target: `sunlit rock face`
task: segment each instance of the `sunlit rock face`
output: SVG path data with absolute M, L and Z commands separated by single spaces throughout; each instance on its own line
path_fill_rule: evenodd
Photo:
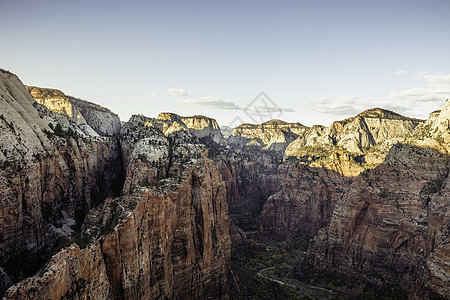
M 289 143 L 296 139 L 296 138 L 308 128 L 298 123 L 289 123 L 279 120 L 271 120 L 259 125 L 249 124 L 244 124 L 240 125 L 233 130 L 231 135 L 228 139 L 229 141 L 238 145 L 255 145 L 265 149 L 283 151 Z
M 336 204 L 329 226 L 323 228 L 312 242 L 308 253 L 313 260 L 317 270 L 337 273 L 350 279 L 360 277 L 374 285 L 389 288 L 401 288 L 412 299 L 423 299 L 450 295 L 448 280 L 450 273 L 450 268 L 444 262 L 450 253 L 449 227 L 450 211 L 446 208 L 449 204 L 449 180 L 450 160 L 448 154 L 448 100 L 441 112 L 432 114 L 426 123 L 420 125 L 405 138 L 406 144 L 397 144 L 392 147 L 383 163 L 374 169 L 369 170 L 358 176 L 342 198 Z
M 362 112 L 355 117 L 340 121 L 334 122 L 330 127 L 314 126 L 307 130 L 295 140 L 287 146 L 285 153 L 287 157 L 296 157 L 302 160 L 306 158 L 308 163 L 314 167 L 320 167 L 333 170 L 345 176 L 356 176 L 366 169 L 371 169 L 382 162 L 392 145 L 404 141 L 413 131 L 420 124 L 425 123 L 421 120 L 404 117 L 393 112 L 386 110 L 376 108 Z
M 85 134 L 92 136 L 98 135 L 103 136 L 112 136 L 120 133 L 120 121 L 119 117 L 108 109 L 96 104 L 69 96 L 66 95 L 59 90 L 27 86 L 27 89 L 35 100 L 38 103 L 44 106 L 49 110 L 66 116 L 77 125 L 78 125 Z
M 215 143 L 219 143 L 223 140 L 223 136 L 217 123 L 214 119 L 198 115 L 190 117 L 182 117 L 173 113 L 160 113 L 157 118 L 152 118 L 141 115 L 133 115 L 128 122 L 125 123 L 122 128 L 122 133 L 127 133 L 130 128 L 139 124 L 144 124 L 145 126 L 158 128 L 167 136 L 175 132 L 184 130 L 188 131 L 198 138 L 200 139 L 205 138 L 213 140 Z

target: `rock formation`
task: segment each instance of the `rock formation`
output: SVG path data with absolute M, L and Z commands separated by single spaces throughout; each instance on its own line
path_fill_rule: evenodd
M 100 137 L 86 134 L 80 126 L 87 125 L 107 135 L 115 122 L 101 114 L 108 111 L 89 103 L 81 103 L 70 98 L 68 102 L 49 100 L 43 104 L 66 109 L 51 111 L 35 101 L 15 75 L 1 71 L 0 76 L 0 106 L 1 110 L 0 193 L 0 296 L 8 288 L 6 299 L 36 299 L 85 298 L 103 299 L 182 298 L 190 299 L 203 298 L 227 299 L 230 258 L 230 244 L 225 187 L 217 167 L 207 156 L 208 150 L 187 130 L 173 132 L 166 137 L 157 127 L 139 124 L 120 137 Z M 49 254 L 55 254 L 44 266 Z
M 17 281 L 34 272 L 53 250 L 59 239 L 70 234 L 80 226 L 86 213 L 108 196 L 120 193 L 123 177 L 120 148 L 118 140 L 113 138 L 93 139 L 78 138 L 75 132 L 76 124 L 66 119 L 67 131 L 58 125 L 54 131 L 46 124 L 53 113 L 36 103 L 16 76 L 5 72 L 0 72 L 0 149 L 0 208 L 0 265 L 11 280 Z M 46 117 L 41 119 L 40 114 Z
M 228 299 L 228 276 L 230 264 L 230 242 L 227 209 L 225 198 L 225 187 L 215 164 L 206 157 L 207 150 L 199 143 L 191 144 L 196 141 L 189 133 L 177 132 L 172 137 L 175 142 L 170 149 L 170 157 L 149 161 L 141 156 L 135 156 L 133 150 L 128 160 L 128 170 L 135 165 L 133 161 L 137 160 L 157 169 L 167 169 L 164 178 L 152 183 L 138 181 L 133 190 L 118 198 L 110 199 L 89 213 L 83 226 L 82 237 L 87 243 L 87 247 L 82 250 L 75 244 L 55 255 L 41 274 L 36 275 L 10 288 L 7 293 L 7 299 L 21 299 L 25 297 L 50 298 L 83 298 L 108 299 L 112 298 L 129 299 Z M 143 147 L 140 143 L 145 137 L 144 131 L 148 137 L 154 136 L 154 128 L 143 127 L 135 136 L 137 141 L 134 147 Z M 160 149 L 161 139 L 153 139 L 146 144 L 150 154 L 153 148 Z M 126 139 L 125 147 L 133 147 L 133 139 Z M 145 172 L 150 182 L 154 179 L 152 172 Z M 168 170 L 166 160 L 172 161 Z M 159 137 L 165 138 L 160 131 Z
M 362 173 L 348 189 L 344 196 L 337 202 L 329 226 L 322 229 L 310 245 L 309 256 L 313 259 L 316 270 L 334 273 L 351 279 L 360 278 L 374 286 L 394 289 L 399 288 L 412 299 L 417 299 L 450 296 L 449 286 L 450 268 L 445 262 L 450 253 L 449 228 L 450 213 L 447 209 L 449 198 L 449 180 L 450 160 L 446 150 L 448 131 L 448 115 L 449 101 L 438 116 L 432 115 L 424 125 L 418 126 L 408 139 L 412 145 L 398 144 L 391 148 L 384 162 L 374 169 Z
M 27 86 L 27 89 L 36 101 L 38 103 L 44 106 L 51 111 L 65 115 L 71 120 L 81 127 L 82 131 L 87 135 L 94 136 L 97 134 L 101 136 L 112 136 L 120 133 L 120 121 L 119 117 L 108 109 L 96 104 L 69 96 L 66 95 L 59 90 Z
M 434 112 L 426 122 L 408 118 L 380 109 L 368 110 L 351 119 L 333 123 L 331 127 L 314 126 L 303 131 L 286 149 L 286 154 L 297 157 L 300 161 L 289 159 L 282 162 L 275 152 L 251 145 L 219 150 L 225 157 L 218 157 L 227 187 L 230 215 L 236 224 L 244 229 L 249 228 L 252 218 L 260 221 L 259 236 L 275 239 L 284 240 L 300 236 L 316 236 L 310 247 L 309 256 L 314 260 L 316 271 L 347 278 L 348 282 L 359 280 L 375 288 L 397 289 L 415 299 L 449 296 L 448 281 L 450 270 L 445 262 L 449 255 L 448 240 L 448 214 L 445 208 L 448 204 L 447 185 L 449 170 L 448 146 L 449 140 L 449 101 L 441 111 Z M 233 229 L 236 245 L 243 240 L 239 230 Z M 266 157 L 260 165 L 252 157 Z M 246 135 L 251 136 L 251 129 L 247 128 Z M 230 136 L 230 145 L 236 145 Z M 256 128 L 254 138 L 260 133 Z
M 127 133 L 130 128 L 139 124 L 144 124 L 145 126 L 156 127 L 158 128 L 167 136 L 174 132 L 182 130 L 186 130 L 190 132 L 199 139 L 205 138 L 210 139 L 216 143 L 219 143 L 223 140 L 223 136 L 218 125 L 216 120 L 203 116 L 198 115 L 189 117 L 182 117 L 173 113 L 160 113 L 157 118 L 151 118 L 141 115 L 133 115 L 130 119 L 122 128 L 122 133 Z
M 304 133 L 307 128 L 299 123 L 289 123 L 279 120 L 271 120 L 259 125 L 249 124 L 244 124 L 240 125 L 233 130 L 232 135 L 228 138 L 229 142 L 235 143 L 242 146 L 245 145 L 256 145 L 266 149 L 282 151 L 287 147 L 287 145 L 297 138 L 300 134 Z
M 433 112 L 426 122 L 401 116 L 383 109 L 371 109 L 346 120 L 334 122 L 330 127 L 318 126 L 306 127 L 300 124 L 274 120 L 258 125 L 244 124 L 234 129 L 231 136 L 224 138 L 215 120 L 202 116 L 182 117 L 172 113 L 161 113 L 156 119 L 134 114 L 123 126 L 116 115 L 101 106 L 68 96 L 57 90 L 28 87 L 28 91 L 14 74 L 0 70 L 0 294 L 9 299 L 112 299 L 229 299 L 229 281 L 235 282 L 230 267 L 232 238 L 235 246 L 252 243 L 245 233 L 264 239 L 286 241 L 300 237 L 311 239 L 305 261 L 298 262 L 299 270 L 311 266 L 318 275 L 331 276 L 374 289 L 399 290 L 402 296 L 412 299 L 449 298 L 450 216 L 450 101 L 439 111 Z

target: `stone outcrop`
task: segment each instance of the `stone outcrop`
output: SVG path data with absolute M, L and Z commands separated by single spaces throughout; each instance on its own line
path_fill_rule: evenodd
M 0 210 L 0 266 L 10 279 L 15 282 L 34 272 L 53 250 L 60 238 L 68 235 L 79 227 L 89 209 L 95 206 L 107 196 L 120 193 L 123 175 L 119 143 L 117 139 L 93 139 L 79 138 L 74 131 L 76 124 L 65 117 L 70 130 L 61 129 L 53 131 L 39 115 L 46 111 L 49 117 L 52 113 L 36 103 L 16 75 L 0 71 Z
M 157 118 L 152 118 L 141 115 L 133 115 L 128 122 L 123 125 L 122 133 L 127 133 L 129 129 L 137 125 L 142 124 L 146 126 L 159 128 L 166 136 L 178 131 L 184 130 L 188 131 L 198 138 L 201 139 L 210 139 L 216 143 L 220 143 L 223 139 L 223 136 L 217 123 L 214 119 L 198 115 L 190 117 L 182 117 L 173 113 L 160 113 Z
M 172 298 L 193 299 L 204 298 L 227 299 L 230 262 L 230 241 L 225 186 L 216 164 L 207 157 L 208 151 L 188 129 L 164 135 L 157 126 L 130 125 L 128 132 L 120 137 L 90 137 L 81 131 L 82 122 L 72 118 L 64 111 L 55 112 L 36 102 L 15 75 L 2 71 L 0 81 L 0 133 L 1 137 L 0 166 L 0 296 L 9 288 L 6 299 L 52 299 L 69 298 L 118 299 Z M 37 272 L 50 255 L 54 254 L 50 261 Z M 73 109 L 82 106 L 71 103 Z
M 322 228 L 328 224 L 337 202 L 342 196 L 353 179 L 342 176 L 334 171 L 321 168 L 313 168 L 306 165 L 298 164 L 284 164 L 278 168 L 280 186 L 279 191 L 269 196 L 263 207 L 261 214 L 261 222 L 259 230 L 262 236 L 280 240 L 284 240 L 301 236 L 314 236 Z
M 311 163 L 311 166 L 325 168 L 336 171 L 345 176 L 356 176 L 366 169 L 370 169 L 381 163 L 392 145 L 403 141 L 419 124 L 423 124 L 423 120 L 408 118 L 387 110 L 376 108 L 362 112 L 355 117 L 340 121 L 334 122 L 330 127 L 314 126 L 308 129 L 295 140 L 287 146 L 285 153 L 288 157 L 296 157 L 304 162 Z M 342 167 L 335 162 L 343 162 Z
M 302 125 L 299 123 L 289 123 L 279 120 L 274 119 L 258 125 L 250 124 L 243 124 L 233 129 L 231 136 L 228 138 L 228 142 L 240 145 L 240 146 L 249 145 L 254 145 L 259 146 L 264 149 L 284 151 L 288 144 L 295 140 L 298 136 L 306 131 L 307 127 Z
M 88 135 L 93 136 L 97 135 L 104 136 L 111 136 L 119 134 L 121 126 L 119 117 L 108 109 L 96 104 L 69 96 L 58 90 L 52 89 L 27 86 L 27 89 L 35 100 L 38 103 L 44 106 L 51 111 L 67 116 L 72 121 L 81 128 L 82 132 Z
M 211 118 L 199 115 L 188 117 L 181 117 L 175 114 L 171 113 L 160 113 L 157 119 L 159 120 L 177 123 L 182 127 L 187 128 L 194 135 L 199 138 L 203 138 L 207 137 L 211 138 L 214 142 L 219 143 L 223 138 L 222 134 L 218 125 L 217 121 Z
M 71 101 L 79 110 L 85 119 L 88 125 L 92 127 L 99 135 L 104 136 L 112 136 L 120 134 L 121 124 L 118 115 L 112 112 L 108 109 L 97 104 L 83 100 L 71 97 Z
M 166 137 L 152 127 L 141 126 L 130 131 L 131 137 L 124 137 L 123 143 L 127 162 L 127 172 L 136 165 L 134 161 L 149 165 L 149 169 L 142 169 L 147 181 L 143 182 L 136 176 L 131 185 L 134 191 L 124 190 L 124 196 L 108 200 L 101 206 L 91 211 L 84 222 L 82 236 L 88 243 L 87 248 L 80 250 L 77 245 L 73 245 L 54 256 L 42 274 L 38 274 L 10 288 L 7 294 L 7 299 L 20 299 L 24 297 L 55 298 L 55 297 L 109 299 L 113 297 L 123 299 L 227 299 L 230 262 L 230 241 L 225 186 L 215 163 L 206 157 L 208 151 L 187 131 L 176 132 L 169 136 L 174 141 L 168 149 L 163 141 Z M 157 149 L 164 153 L 169 149 L 170 156 L 149 161 L 147 157 L 135 155 L 135 149 L 146 146 L 146 153 L 152 153 Z M 147 171 L 153 168 L 166 171 L 159 180 L 154 178 L 154 173 Z M 168 159 L 171 165 L 167 169 Z
M 417 127 L 408 140 L 411 144 L 397 144 L 391 148 L 384 162 L 374 169 L 362 173 L 348 189 L 344 196 L 337 202 L 329 226 L 322 229 L 311 244 L 307 255 L 313 259 L 316 270 L 328 273 L 334 273 L 352 280 L 358 278 L 369 284 L 387 289 L 400 289 L 412 299 L 419 299 L 450 296 L 449 284 L 450 272 L 448 257 L 450 253 L 449 232 L 448 226 L 450 215 L 448 209 L 450 160 L 445 148 L 448 132 L 446 112 L 448 105 L 448 101 L 438 116 L 432 115 L 426 123 Z

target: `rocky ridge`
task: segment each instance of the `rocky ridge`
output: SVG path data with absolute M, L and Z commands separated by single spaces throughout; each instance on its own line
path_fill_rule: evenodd
M 375 286 L 394 289 L 399 288 L 409 295 L 409 299 L 419 299 L 450 296 L 449 285 L 450 269 L 445 262 L 450 253 L 449 230 L 448 226 L 450 215 L 448 209 L 448 187 L 450 164 L 448 153 L 448 109 L 450 105 L 448 101 L 438 116 L 432 115 L 426 123 L 418 126 L 406 139 L 409 144 L 397 144 L 391 148 L 383 163 L 374 169 L 362 173 L 348 189 L 344 196 L 337 202 L 329 226 L 323 228 L 310 245 L 309 256 L 313 259 L 316 270 L 336 274 L 350 278 L 361 278 Z
M 141 124 L 151 127 L 157 127 L 167 136 L 174 132 L 182 130 L 187 130 L 199 139 L 205 138 L 212 139 L 215 143 L 219 143 L 224 139 L 216 120 L 203 116 L 198 115 L 189 117 L 182 117 L 173 113 L 160 113 L 157 118 L 152 118 L 141 115 L 133 115 L 128 122 L 123 125 L 121 133 L 125 133 L 135 126 Z
M 334 274 L 342 278 L 375 288 L 398 290 L 413 299 L 449 296 L 448 286 L 449 270 L 445 262 L 449 254 L 448 243 L 447 212 L 448 200 L 446 186 L 448 176 L 449 106 L 448 100 L 442 111 L 432 113 L 426 122 L 401 116 L 385 110 L 377 109 L 366 111 L 353 118 L 333 123 L 331 127 L 314 126 L 307 129 L 287 147 L 286 154 L 292 154 L 300 160 L 280 159 L 279 152 L 261 149 L 259 145 L 241 146 L 240 150 L 233 147 L 217 150 L 225 155 L 214 158 L 220 162 L 223 176 L 227 184 L 228 202 L 231 216 L 236 225 L 244 229 L 254 228 L 251 220 L 257 220 L 259 237 L 272 239 L 287 240 L 300 236 L 316 236 L 310 246 L 309 257 L 313 259 L 315 271 L 324 274 Z M 237 244 L 245 241 L 238 229 L 234 229 Z M 250 157 L 265 157 L 260 165 Z
M 298 123 L 289 123 L 279 120 L 271 120 L 259 125 L 249 124 L 243 124 L 233 129 L 231 136 L 228 137 L 228 142 L 242 146 L 247 145 L 254 145 L 259 146 L 264 149 L 283 151 L 289 143 L 296 139 L 301 134 L 308 128 Z
M 36 103 L 17 77 L 10 73 L 0 72 L 0 105 L 1 109 L 0 124 L 1 145 L 0 164 L 0 193 L 1 197 L 0 222 L 0 265 L 10 282 L 16 282 L 33 273 L 54 249 L 59 239 L 69 235 L 80 226 L 86 213 L 108 196 L 120 193 L 123 177 L 119 144 L 116 138 L 96 138 L 78 137 L 75 131 L 77 124 L 65 117 L 66 130 L 60 126 L 50 127 L 46 122 L 55 114 Z
M 120 133 L 120 121 L 119 117 L 108 109 L 96 104 L 69 96 L 58 90 L 54 89 L 42 88 L 30 86 L 25 86 L 37 103 L 43 105 L 49 110 L 66 116 L 77 125 L 78 125 L 83 133 L 90 136 L 94 136 L 98 135 L 103 136 L 112 136 Z
M 169 156 L 150 161 L 127 150 L 128 160 L 127 173 L 134 165 L 136 160 L 164 173 L 159 180 L 155 180 L 153 172 L 146 172 L 148 181 L 134 180 L 132 190 L 124 190 L 124 196 L 107 200 L 100 206 L 92 210 L 86 218 L 81 235 L 87 244 L 86 248 L 74 244 L 55 255 L 43 272 L 10 288 L 7 293 L 7 299 L 21 299 L 26 295 L 30 297 L 71 298 L 95 297 L 99 299 L 139 299 L 172 298 L 194 299 L 203 298 L 226 299 L 228 295 L 228 276 L 230 260 L 230 244 L 225 189 L 216 165 L 206 157 L 206 148 L 187 132 L 175 132 L 170 137 L 176 142 L 169 148 L 163 147 L 170 152 Z M 136 148 L 142 140 L 154 136 L 156 129 L 142 126 L 131 133 L 132 137 L 124 137 L 124 148 Z M 160 131 L 159 138 L 146 143 L 148 152 L 160 151 L 162 138 L 167 140 Z
M 173 132 L 166 137 L 158 128 L 140 125 L 120 137 L 102 137 L 84 134 L 79 126 L 84 124 L 68 116 L 66 111 L 55 112 L 36 102 L 15 75 L 1 71 L 1 78 L 1 162 L 0 178 L 2 182 L 0 218 L 0 295 L 12 284 L 6 294 L 7 299 L 42 298 L 83 298 L 108 299 L 112 297 L 130 299 L 163 297 L 192 299 L 200 297 L 228 298 L 228 276 L 230 260 L 230 243 L 228 229 L 228 218 L 224 184 L 215 164 L 207 158 L 207 149 L 188 131 Z M 62 247 L 40 271 L 35 273 L 49 255 Z

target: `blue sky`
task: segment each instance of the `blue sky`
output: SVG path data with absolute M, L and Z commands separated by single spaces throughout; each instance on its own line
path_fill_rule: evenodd
M 318 124 L 329 125 L 332 121 L 346 118 L 372 107 L 384 107 L 409 116 L 426 118 L 431 111 L 442 107 L 446 98 L 450 98 L 450 17 L 450 0 L 402 1 L 135 1 L 10 1 L 0 0 L 1 26 L 0 66 L 18 75 L 25 84 L 59 89 L 67 94 L 101 104 L 116 112 L 124 120 L 137 113 L 155 117 L 161 111 L 171 111 L 182 115 L 203 114 L 217 119 L 221 125 L 227 125 L 237 118 L 248 123 L 252 121 L 242 110 L 263 90 L 277 106 L 269 105 L 264 111 L 273 111 L 272 116 L 309 125 Z M 263 109 L 255 103 L 256 107 L 250 113 Z

